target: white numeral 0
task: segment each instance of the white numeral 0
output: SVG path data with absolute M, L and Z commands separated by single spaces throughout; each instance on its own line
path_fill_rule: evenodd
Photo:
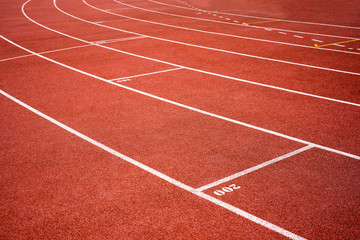
M 234 185 L 236 184 L 232 184 L 227 187 L 224 187 L 220 190 L 216 190 L 215 189 L 214 194 L 220 196 L 225 195 L 225 193 L 232 192 L 237 189 L 239 189 L 242 187 L 238 186 Z

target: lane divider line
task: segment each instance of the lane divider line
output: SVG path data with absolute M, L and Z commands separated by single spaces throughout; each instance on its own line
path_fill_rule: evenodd
M 197 20 L 213 22 L 224 24 L 228 24 L 237 26 L 250 27 L 259 28 L 263 29 L 264 27 L 253 25 L 249 25 L 235 24 L 231 22 L 218 21 L 210 19 L 198 18 L 187 16 L 182 15 L 174 14 L 158 11 L 148 9 L 139 7 L 115 0 L 113 0 L 113 1 L 121 4 L 127 6 L 135 8 L 145 10 L 143 11 L 153 12 L 165 15 L 175 16 L 184 18 L 188 18 Z M 341 36 L 324 34 L 296 31 L 284 29 L 280 29 L 272 28 L 274 30 L 285 31 L 300 34 L 317 35 L 321 36 L 334 37 L 341 38 L 350 39 L 353 37 Z M 213 11 L 205 11 L 210 15 L 215 12 Z M 276 19 L 272 19 L 272 21 L 276 20 L 279 21 L 283 21 L 285 20 Z M 219 15 L 217 16 L 220 18 L 224 18 L 223 16 Z M 192 9 L 190 10 L 192 10 L 196 10 Z
M 251 84 L 259 86 L 266 87 L 279 90 L 297 94 L 316 98 L 330 101 L 335 102 L 342 103 L 355 106 L 360 108 L 360 104 L 326 97 L 316 95 L 302 92 L 288 89 L 274 86 L 251 81 L 237 78 L 221 74 L 206 71 L 194 68 L 184 66 L 156 59 L 143 56 L 113 48 L 101 45 L 97 45 L 93 43 L 61 32 L 50 28 L 43 25 L 39 23 L 32 19 L 26 14 L 24 9 L 26 4 L 32 0 L 28 0 L 27 2 L 23 4 L 22 8 L 22 12 L 26 18 L 37 25 L 54 32 L 59 34 L 85 43 L 92 44 L 99 47 L 113 51 L 140 58 L 150 60 L 156 62 L 162 63 L 176 67 L 182 67 L 189 70 L 196 72 L 203 73 L 208 75 L 215 76 L 237 81 Z M 82 20 L 82 21 L 101 26 L 105 26 L 106 25 L 96 24 L 91 22 L 71 15 L 65 12 L 58 8 L 56 4 L 56 0 L 54 0 L 55 7 L 60 11 L 67 15 L 71 16 L 76 19 Z M 140 34 L 135 34 L 138 35 Z
M 319 42 L 324 42 L 322 40 L 314 39 L 312 39 L 312 41 Z
M 210 202 L 218 206 L 226 209 L 244 218 L 260 225 L 266 228 L 278 233 L 291 239 L 298 240 L 304 240 L 306 239 L 293 233 L 267 221 L 255 216 L 236 207 L 204 193 L 197 191 L 193 188 L 162 173 L 148 166 L 125 155 L 95 140 L 58 121 L 51 117 L 28 105 L 0 89 L 0 94 L 1 94 L 11 100 L 30 111 L 72 134 L 103 150 L 149 173 L 171 184 L 197 196 Z
M 113 43 L 123 41 L 128 41 L 138 39 L 147 38 L 144 36 L 137 36 L 133 37 L 128 37 L 115 39 L 111 39 L 94 41 L 92 43 L 96 44 L 100 44 Z M 82 45 L 64 48 L 46 51 L 40 52 L 37 53 L 39 54 L 44 54 L 57 52 L 69 50 L 86 47 L 95 46 L 91 44 L 84 44 L 86 45 Z M 33 56 L 37 56 L 33 54 L 27 54 L 25 55 L 21 55 L 19 56 L 2 59 L 0 59 L 0 63 L 1 62 L 18 59 Z
M 260 24 L 264 23 L 277 22 L 282 21 L 280 20 L 272 20 L 270 21 L 264 21 L 254 22 L 246 23 L 248 22 L 243 22 L 242 25 L 247 25 Z
M 273 20 L 278 20 L 286 22 L 298 23 L 305 24 L 317 25 L 334 27 L 343 28 L 360 29 L 360 27 L 347 26 L 341 25 L 335 25 L 323 23 L 309 22 L 300 21 L 292 20 L 281 19 L 269 18 L 253 16 L 240 14 L 232 13 L 224 13 L 227 12 L 236 10 L 240 10 L 238 9 L 232 9 L 234 10 L 221 11 L 221 13 L 228 15 L 246 17 L 258 19 Z M 193 10 L 193 9 L 180 6 L 176 5 L 159 2 L 153 0 L 149 0 L 147 1 L 154 2 L 160 4 L 166 5 L 178 8 L 181 8 Z M 181 1 L 177 1 L 189 6 L 191 6 L 190 5 Z M 209 12 L 213 12 L 215 11 L 211 11 Z
M 320 48 L 325 46 L 336 45 L 338 44 L 351 42 L 360 41 L 360 39 L 351 39 L 351 40 L 339 42 L 331 43 L 322 45 L 314 44 L 314 46 Z
M 256 171 L 260 169 L 278 162 L 291 157 L 300 153 L 306 151 L 315 147 L 314 145 L 308 145 L 304 147 L 291 152 L 273 159 L 262 163 L 253 167 L 247 169 L 229 176 L 203 186 L 196 189 L 198 191 L 203 191 L 213 187 L 229 181 L 245 175 L 252 172 Z
M 112 82 L 106 79 L 84 71 L 70 66 L 47 57 L 36 53 L 20 45 L 15 43 L 1 35 L 0 36 L 1 38 L 18 47 L 24 50 L 48 61 L 69 69 L 74 71 L 107 83 L 126 89 L 130 91 L 138 93 L 142 95 L 180 107 L 186 109 L 212 117 L 219 119 L 252 129 L 256 130 L 270 134 L 286 139 L 307 145 L 311 145 L 320 149 L 331 152 L 335 153 L 355 159 L 360 160 L 360 156 L 345 152 L 335 149 L 327 147 L 290 136 L 274 131 L 243 122 L 226 117 L 209 112 L 193 107 L 164 98 L 139 90 L 123 85 Z
M 158 40 L 168 42 L 199 48 L 216 51 L 247 57 L 254 58 L 271 61 L 277 62 L 306 67 L 331 71 L 338 72 L 355 75 L 360 75 L 360 73 L 358 73 L 329 68 L 299 63 L 270 58 L 247 54 L 220 49 L 209 47 L 198 45 L 182 42 L 161 38 L 156 37 L 148 35 L 132 32 L 109 26 L 95 23 L 72 15 L 58 8 L 57 9 L 65 14 L 81 21 L 100 26 L 117 31 L 125 32 L 137 35 L 147 36 L 147 37 Z M 117 14 L 103 10 L 89 4 L 84 0 L 82 1 L 89 6 L 100 11 L 110 14 L 133 19 L 135 18 L 128 17 L 123 15 Z M 324 48 L 317 48 L 309 46 L 305 46 L 309 48 L 320 49 L 326 50 Z M 148 21 L 144 20 L 134 19 L 139 21 L 150 22 Z M 187 29 L 182 27 L 174 27 L 176 28 Z M 349 53 L 349 51 L 341 51 L 342 52 Z M 337 50 L 331 49 L 335 51 L 339 51 L 341 50 Z M 54 0 L 55 5 L 56 7 L 56 1 Z M 224 36 L 228 36 L 226 33 Z M 205 32 L 201 30 L 200 32 Z M 284 45 L 289 45 L 288 43 Z M 358 54 L 357 52 L 353 54 Z M 160 24 L 163 25 L 165 24 Z M 267 42 L 269 41 L 264 41 Z M 294 44 L 289 44 L 292 45 Z
M 117 78 L 109 80 L 111 81 L 117 81 L 126 79 L 130 79 L 138 77 L 152 75 L 162 73 L 173 71 L 177 70 L 184 69 L 183 67 L 177 67 L 179 68 L 175 68 L 164 70 L 158 71 L 147 73 L 141 74 L 125 77 Z
M 249 23 L 244 22 L 241 24 L 245 26 L 249 26 L 251 25 L 264 23 L 275 22 L 282 21 L 280 20 L 273 20 L 269 21 L 265 21 Z M 282 31 L 295 32 L 306 34 L 311 34 L 309 33 L 297 31 L 285 30 L 285 29 Z M 330 36 L 332 35 L 318 34 L 313 33 L 315 35 L 326 36 Z M 133 6 L 135 8 L 142 9 L 146 11 L 150 11 L 152 10 L 146 9 L 145 9 Z M 299 38 L 304 38 L 304 37 L 296 35 L 294 35 L 294 37 Z M 280 34 L 287 35 L 287 33 L 281 32 L 277 32 Z M 156 3 L 161 4 L 161 3 L 154 1 L 148 0 L 148 1 Z M 333 36 L 336 37 L 345 38 L 347 37 L 339 36 Z M 207 19 L 206 19 L 201 19 L 199 20 L 208 21 Z M 183 15 L 179 15 L 177 16 L 182 16 L 185 18 L 187 17 Z M 168 13 L 160 12 L 158 13 L 166 14 Z M 208 13 L 211 13 L 213 11 L 208 11 Z M 226 18 L 227 20 L 231 20 L 232 19 Z M 176 0 L 179 2 L 182 2 L 180 1 Z M 113 1 L 117 2 L 116 0 Z M 127 5 L 130 6 L 132 5 Z M 315 46 L 316 48 L 316 43 Z M 275 29 L 274 27 L 273 29 Z M 222 19 L 222 16 L 221 17 Z
M 84 44 L 86 45 L 81 45 L 72 47 L 64 48 L 53 50 L 45 51 L 37 53 L 39 54 L 45 54 L 50 53 L 64 51 L 78 48 L 89 47 L 94 45 L 88 44 Z M 12 60 L 23 58 L 24 58 L 32 56 L 37 56 L 34 54 L 28 54 L 24 55 L 13 57 L 8 58 L 4 59 L 0 59 L 0 63 L 1 62 Z
M 181 29 L 198 32 L 209 34 L 224 36 L 237 38 L 257 41 L 269 43 L 273 43 L 277 44 L 293 46 L 305 48 L 315 49 L 327 51 L 339 52 L 349 54 L 360 55 L 360 53 L 341 50 L 337 49 L 321 48 L 317 48 L 313 46 L 304 45 L 285 42 L 274 41 L 270 40 L 256 38 L 248 37 L 237 35 L 222 33 L 190 28 L 174 25 L 151 21 L 137 18 L 135 18 L 123 15 L 105 11 L 87 3 L 87 2 L 83 0 L 84 3 L 89 6 L 100 11 L 106 12 L 106 13 L 123 17 L 130 19 L 148 23 L 156 24 L 157 25 L 166 26 L 174 28 Z M 262 27 L 249 25 L 248 27 L 260 28 L 264 29 Z M 122 2 L 119 2 L 115 0 L 114 1 L 124 5 L 131 6 Z M 298 33 L 300 32 L 287 30 L 285 31 Z M 240 26 L 244 26 L 246 25 L 236 24 L 234 25 Z M 221 23 L 227 23 L 225 22 L 218 22 Z M 350 37 L 346 37 L 347 40 Z M 346 38 L 344 37 L 339 37 L 342 38 Z M 275 30 L 277 29 L 272 29 Z

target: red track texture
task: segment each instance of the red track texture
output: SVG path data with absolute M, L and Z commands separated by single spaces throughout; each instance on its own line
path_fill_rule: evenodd
M 360 8 L 356 1 L 329 1 L 195 0 L 20 0 L 8 1 L 0 0 L 0 90 L 1 96 L 0 239 L 294 239 L 359 239 L 360 233 L 360 39 Z

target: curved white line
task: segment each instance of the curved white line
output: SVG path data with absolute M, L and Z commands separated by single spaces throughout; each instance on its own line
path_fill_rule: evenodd
M 300 139 L 270 130 L 236 120 L 205 111 L 170 100 L 148 93 L 126 86 L 125 85 L 117 84 L 103 78 L 72 67 L 49 58 L 34 52 L 19 45 L 0 35 L 1 38 L 17 47 L 22 49 L 26 51 L 39 57 L 64 67 L 91 77 L 96 79 L 113 85 L 119 87 L 126 89 L 130 91 L 138 93 L 149 97 L 155 99 L 186 109 L 219 119 L 239 125 L 270 134 L 287 139 L 293 141 L 307 145 L 311 145 L 320 149 L 327 151 L 332 152 L 352 158 L 360 160 L 360 156 L 341 151 L 313 143 Z M 43 26 L 41 24 L 37 23 L 26 15 L 24 8 L 27 3 L 32 0 L 28 0 L 22 7 L 22 12 L 24 16 L 34 23 L 38 25 Z M 57 31 L 44 26 L 48 30 L 56 32 L 60 34 L 65 35 Z M 95 46 L 103 47 L 105 46 L 98 45 L 88 41 L 88 43 Z M 87 42 L 84 40 L 80 40 L 78 41 Z
M 0 94 L 6 97 L 15 102 L 21 106 L 43 118 L 68 132 L 111 154 L 153 175 L 175 186 L 180 188 L 201 198 L 209 201 L 220 207 L 222 207 L 244 218 L 260 225 L 266 228 L 278 233 L 291 239 L 298 240 L 307 240 L 301 237 L 278 226 L 249 213 L 238 208 L 234 206 L 195 189 L 160 172 L 123 154 L 93 139 L 60 122 L 49 116 L 28 105 L 0 89 Z
M 237 78 L 224 75 L 210 72 L 185 66 L 172 63 L 156 59 L 143 56 L 120 50 L 90 42 L 79 38 L 74 37 L 69 35 L 50 28 L 43 25 L 37 22 L 26 15 L 25 11 L 23 11 L 24 16 L 32 22 L 44 28 L 70 38 L 83 42 L 97 46 L 103 48 L 117 52 L 123 53 L 128 55 L 166 64 L 173 66 L 182 68 L 197 72 L 228 79 L 260 86 L 274 89 L 284 91 L 316 98 L 330 101 L 335 102 L 346 104 L 358 107 L 360 107 L 360 104 L 341 100 L 325 97 L 307 93 L 302 92 L 288 89 L 274 86 Z M 84 20 L 66 13 L 57 7 L 56 0 L 53 0 L 55 7 L 60 11 L 76 19 L 96 25 L 105 27 L 113 29 L 110 27 Z M 145 36 L 147 35 L 135 34 L 138 35 Z
M 199 32 L 203 33 L 230 37 L 250 40 L 276 44 L 292 46 L 306 48 L 324 51 L 328 51 L 337 52 L 356 55 L 360 55 L 360 53 L 341 50 L 332 49 L 328 48 L 320 48 L 312 46 L 301 45 L 297 44 L 282 42 L 269 40 L 242 36 L 222 33 L 203 30 L 184 27 L 162 23 L 136 18 L 130 17 L 128 16 L 115 13 L 101 9 L 89 4 L 85 1 L 82 1 L 86 4 L 91 7 L 100 11 L 106 12 L 106 13 L 122 17 L 129 19 L 135 20 L 148 23 L 164 26 L 191 31 Z M 118 2 L 118 3 L 123 4 L 125 3 Z M 116 2 L 118 1 L 113 0 Z
M 114 2 L 120 3 L 127 6 L 145 11 L 162 14 L 165 15 L 178 17 L 192 19 L 202 21 L 214 22 L 217 23 L 231 25 L 235 25 L 241 27 L 248 27 L 252 28 L 265 29 L 264 27 L 252 25 L 246 25 L 237 23 L 222 21 L 213 20 L 209 19 L 193 17 L 188 16 L 184 15 L 175 14 L 159 11 L 144 8 L 131 5 L 127 3 L 124 3 L 120 1 L 114 0 Z M 312 35 L 330 37 L 346 39 L 358 39 L 358 38 L 343 36 L 332 35 L 308 32 L 297 31 L 284 29 L 271 28 L 267 27 L 266 29 L 269 29 L 283 31 L 294 33 L 299 33 L 308 35 Z M 149 0 L 148 0 L 150 2 L 154 2 Z M 226 18 L 228 20 L 232 20 L 227 18 Z M 191 9 L 194 10 L 196 9 Z
M 47 57 L 34 52 L 26 48 L 15 43 L 1 35 L 0 37 L 11 44 L 32 54 L 63 67 L 85 75 L 107 83 L 142 95 L 180 107 L 186 109 L 209 116 L 252 129 L 267 133 L 273 135 L 296 142 L 301 143 L 307 145 L 311 145 L 317 148 L 327 151 L 337 153 L 337 154 L 360 160 L 360 156 L 341 151 L 331 148 L 320 145 L 297 138 L 293 137 L 280 133 L 243 122 L 226 117 L 212 113 L 199 109 L 167 99 L 145 92 L 123 85 L 116 83 L 111 82 L 111 81 L 93 74 L 86 72 L 62 63 Z M 95 46 L 101 46 L 96 44 L 95 44 L 88 42 Z M 28 0 L 23 7 L 29 2 L 32 0 Z M 24 15 L 26 13 L 23 11 Z
M 230 13 L 220 12 L 210 11 L 206 11 L 208 12 L 221 14 L 235 16 L 247 17 L 251 18 L 269 20 L 279 20 L 279 21 L 295 23 L 306 24 L 314 25 L 327 26 L 341 28 L 360 29 L 360 27 L 349 26 L 341 25 L 337 25 L 322 23 L 309 22 L 292 20 L 281 19 L 273 18 L 260 17 L 256 16 L 247 15 Z M 174 7 L 179 8 L 181 8 L 196 11 L 196 9 L 175 5 L 157 2 L 155 3 L 157 3 Z M 156 1 L 151 1 L 154 2 Z
M 209 47 L 193 44 L 162 38 L 152 36 L 130 31 L 125 30 L 118 28 L 112 27 L 105 25 L 85 20 L 86 19 L 79 18 L 68 13 L 58 8 L 58 10 L 69 16 L 70 16 L 81 21 L 100 26 L 114 30 L 133 34 L 143 36 L 154 39 L 167 42 L 199 48 L 210 50 L 242 56 L 253 58 L 281 63 L 317 69 L 330 71 L 360 76 L 360 73 L 341 70 L 323 67 L 305 64 L 276 59 L 264 57 L 248 54 L 221 49 Z M 101 9 L 89 4 L 84 0 L 83 2 L 90 7 L 103 12 L 114 15 L 134 20 L 148 22 L 148 21 L 130 17 L 119 14 L 114 13 Z M 188 28 L 178 27 L 183 29 L 188 30 Z M 314 48 L 317 49 L 325 49 L 323 48 Z M 200 32 L 207 32 L 201 30 Z M 312 46 L 307 48 L 313 48 Z M 354 54 L 360 54 L 359 52 Z M 338 49 L 334 51 L 339 51 Z M 340 51 L 343 52 L 345 51 Z

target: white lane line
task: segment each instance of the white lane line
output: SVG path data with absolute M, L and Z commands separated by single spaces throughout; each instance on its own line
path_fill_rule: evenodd
M 312 39 L 312 41 L 319 42 L 324 42 L 322 40 Z
M 294 37 L 299 38 L 305 38 L 303 36 L 293 35 Z
M 215 73 L 202 70 L 184 66 L 164 61 L 135 54 L 117 49 L 101 45 L 93 44 L 99 47 L 103 48 L 128 55 L 138 57 L 142 59 L 146 59 L 152 61 L 167 64 L 176 67 L 178 67 L 205 74 L 215 76 L 221 77 L 223 78 L 237 81 L 251 84 L 264 87 L 270 88 L 302 95 L 316 98 L 334 102 L 342 103 L 355 106 L 360 107 L 360 104 L 345 101 L 311 94 L 293 90 L 282 88 L 270 85 L 255 82 L 224 75 Z M 22 12 L 26 18 L 37 25 L 54 32 L 59 34 L 85 43 L 94 44 L 87 41 L 58 31 L 45 26 L 39 23 L 32 19 L 25 13 L 24 9 L 25 3 L 22 8 Z M 76 19 L 77 19 L 94 24 L 94 23 L 79 18 L 71 15 L 65 12 L 58 8 L 55 0 L 54 1 L 55 7 L 60 11 Z M 95 25 L 103 26 L 99 24 L 95 24 Z
M 343 28 L 360 29 L 360 27 L 347 26 L 341 25 L 335 25 L 322 23 L 308 22 L 292 20 L 281 19 L 271 18 L 267 18 L 254 16 L 248 15 L 239 14 L 220 12 L 225 15 L 239 16 L 252 18 L 268 20 L 277 20 L 285 22 L 301 23 L 304 24 L 319 25 L 326 26 Z M 189 8 L 176 5 L 168 4 L 152 0 L 148 0 L 148 1 L 153 2 L 160 4 L 171 6 L 178 8 L 185 8 L 183 9 L 194 10 Z
M 277 136 L 282 138 L 301 143 L 307 145 L 311 145 L 320 149 L 335 153 L 355 159 L 360 160 L 360 156 L 355 155 L 335 149 L 327 147 L 310 142 L 297 138 L 293 137 L 277 132 L 246 123 L 226 117 L 212 113 L 199 109 L 164 98 L 145 92 L 123 85 L 115 83 L 101 77 L 86 72 L 75 68 L 52 59 L 36 53 L 26 48 L 15 43 L 1 35 L 0 36 L 1 38 L 10 43 L 28 52 L 36 55 L 41 58 L 54 63 L 61 66 L 85 75 L 118 87 L 120 87 L 139 94 L 147 96 L 151 98 L 155 99 L 186 109 L 202 114 L 219 119 L 252 129 L 256 130 Z M 24 7 L 30 0 L 29 0 L 22 6 Z M 98 46 L 102 45 L 95 45 Z
M 28 110 L 52 123 L 70 133 L 107 152 L 153 175 L 169 183 L 186 191 L 211 202 L 218 206 L 222 207 L 242 217 L 258 224 L 264 227 L 281 234 L 292 239 L 297 240 L 301 240 L 305 239 L 278 226 L 257 217 L 234 206 L 201 192 L 197 191 L 193 188 L 162 173 L 148 166 L 125 155 L 95 140 L 58 121 L 51 117 L 43 113 L 19 100 L 0 89 L 0 93 L 4 96 L 15 102 Z
M 182 42 L 161 38 L 129 31 L 105 25 L 95 23 L 72 15 L 58 8 L 57 9 L 65 14 L 81 21 L 111 29 L 118 31 L 130 33 L 132 34 L 146 36 L 150 38 L 162 41 L 174 43 L 187 46 L 210 50 L 226 53 L 258 59 L 282 63 L 299 66 L 311 68 L 324 70 L 343 73 L 347 74 L 356 75 L 360 76 L 360 73 L 346 71 L 335 69 L 328 68 L 305 64 L 293 62 L 270 58 L 262 57 L 254 55 L 247 54 L 220 49 L 209 47 L 198 45 Z M 110 14 L 128 18 L 129 17 L 105 11 L 89 4 L 84 0 L 82 1 L 89 6 L 100 11 Z M 325 49 L 330 49 L 328 48 L 318 48 L 309 46 L 305 46 L 308 48 Z M 343 51 L 341 52 L 349 53 L 349 51 Z M 143 21 L 142 19 L 138 21 Z M 338 49 L 334 51 L 339 51 Z M 56 7 L 56 2 L 55 5 Z M 137 20 L 139 19 L 134 19 Z
M 348 54 L 352 54 L 359 55 L 360 53 L 345 51 L 337 49 L 325 48 L 319 48 L 312 46 L 303 45 L 291 43 L 275 41 L 263 39 L 247 37 L 236 35 L 214 32 L 203 30 L 184 27 L 157 22 L 136 18 L 130 17 L 128 16 L 106 11 L 89 4 L 85 1 L 83 0 L 84 3 L 89 6 L 100 11 L 110 14 L 126 18 L 143 22 L 150 23 L 158 25 L 171 27 L 174 28 L 181 29 L 209 34 L 231 37 L 242 39 L 252 40 L 257 41 L 269 43 L 299 47 L 327 51 L 339 52 Z M 248 27 L 261 28 L 253 25 L 251 26 Z M 346 39 L 351 39 L 351 37 L 346 37 Z M 117 29 L 120 31 L 125 31 L 123 30 Z M 223 23 L 225 22 L 221 22 L 219 23 Z M 163 41 L 167 41 L 165 40 L 163 39 Z
M 50 53 L 63 51 L 68 50 L 79 48 L 92 46 L 94 46 L 90 44 L 87 44 L 83 45 L 71 47 L 59 49 L 46 51 L 42 52 L 37 53 L 39 54 L 45 54 Z M 1 62 L 23 58 L 33 56 L 37 56 L 33 54 L 25 54 L 27 55 L 23 55 L 9 58 L 3 59 L 0 60 L 0 62 Z
M 287 33 L 283 32 L 277 32 L 284 35 L 287 35 Z
M 291 30 L 286 29 L 272 28 L 272 30 L 285 31 L 293 33 L 301 34 L 314 35 L 320 36 L 335 37 L 347 39 L 351 39 L 354 37 L 343 36 L 333 35 L 316 33 L 312 32 L 306 32 Z M 236 25 L 238 24 L 236 24 L 225 22 L 200 18 L 200 19 L 197 20 L 206 21 L 211 21 L 220 23 L 225 24 L 229 24 Z M 246 25 L 242 25 L 242 26 L 249 27 L 253 27 L 263 29 L 266 27 L 258 26 Z M 286 22 L 286 20 L 277 19 L 265 18 L 263 19 L 270 20 L 281 21 Z M 229 15 L 234 15 L 228 13 L 220 12 L 220 13 L 220 14 Z M 135 7 L 136 6 L 131 6 L 133 5 L 123 3 L 123 5 Z M 188 16 L 180 15 L 176 15 L 179 16 L 186 18 Z M 219 12 L 209 11 L 211 13 L 219 13 Z M 161 12 L 160 13 L 164 14 L 168 14 L 170 13 Z M 154 11 L 152 10 L 146 9 L 149 11 Z M 237 25 L 239 26 L 241 26 L 241 25 Z M 189 9 L 192 10 L 194 9 Z M 261 19 L 263 18 L 258 18 Z
M 334 46 L 345 47 L 345 45 L 335 44 L 333 44 Z
M 98 21 L 94 23 L 100 23 L 115 22 L 120 22 L 129 21 L 133 21 L 133 19 L 121 19 L 117 20 L 112 20 Z
M 163 73 L 177 70 L 183 69 L 185 68 L 175 68 L 164 70 L 158 71 L 142 74 L 135 75 L 131 76 L 118 78 L 114 79 L 109 80 L 111 81 L 117 81 L 126 79 L 130 79 L 142 76 L 154 75 L 155 74 Z
M 232 175 L 216 181 L 203 186 L 196 189 L 198 191 L 203 191 L 205 190 L 221 184 L 237 178 L 265 167 L 275 163 L 291 157 L 295 155 L 315 147 L 314 145 L 309 145 L 291 152 L 263 163 Z
M 146 36 L 134 36 L 130 37 L 127 37 L 114 39 L 102 40 L 97 41 L 93 41 L 93 43 L 98 44 L 115 43 L 115 42 L 128 41 L 133 40 L 146 38 Z

